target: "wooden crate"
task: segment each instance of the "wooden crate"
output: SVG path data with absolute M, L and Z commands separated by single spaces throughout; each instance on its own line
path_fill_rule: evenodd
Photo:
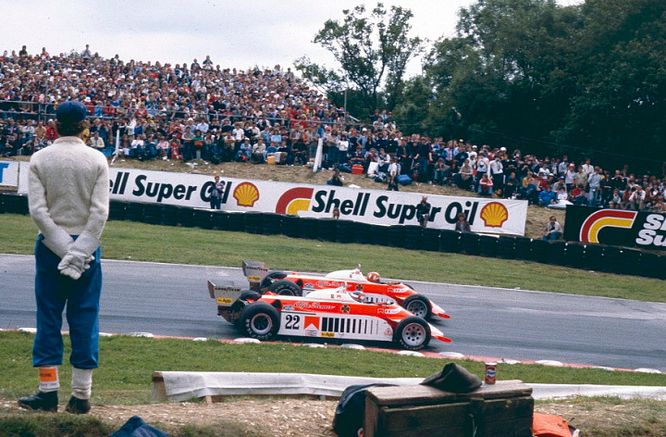
M 371 387 L 366 395 L 365 437 L 408 437 L 412 436 L 425 437 L 445 436 L 450 437 L 532 437 L 531 428 L 534 402 L 531 395 L 533 389 L 519 381 L 500 381 L 494 385 L 485 385 L 472 393 L 458 394 L 447 392 L 428 386 Z

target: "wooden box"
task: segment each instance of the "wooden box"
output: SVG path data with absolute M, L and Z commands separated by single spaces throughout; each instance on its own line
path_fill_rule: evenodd
M 365 437 L 407 437 L 411 436 L 426 437 L 444 436 L 451 437 L 532 437 L 531 428 L 534 402 L 531 396 L 532 389 L 520 381 L 501 381 L 493 385 L 485 385 L 471 393 L 459 394 L 447 392 L 428 386 L 373 387 L 368 390 L 366 398 L 365 427 Z

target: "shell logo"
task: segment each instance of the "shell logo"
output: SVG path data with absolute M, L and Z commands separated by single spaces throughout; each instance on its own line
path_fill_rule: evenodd
M 500 227 L 507 221 L 509 216 L 507 208 L 502 203 L 496 202 L 487 203 L 481 210 L 480 215 L 481 219 L 483 220 L 486 227 Z
M 253 207 L 256 202 L 260 197 L 258 188 L 253 183 L 247 182 L 243 182 L 238 185 L 233 192 L 233 196 L 236 200 L 238 206 L 247 207 Z
M 286 191 L 281 195 L 276 204 L 276 208 L 275 212 L 279 214 L 298 215 L 298 211 L 308 211 L 310 206 L 311 199 L 314 189 L 305 187 L 295 187 L 297 188 L 292 188 Z
M 586 218 L 582 224 L 579 236 L 580 242 L 593 243 L 599 243 L 598 237 L 601 230 L 607 227 L 630 229 L 632 228 L 637 215 L 637 211 L 627 211 L 619 210 L 603 209 L 593 213 Z

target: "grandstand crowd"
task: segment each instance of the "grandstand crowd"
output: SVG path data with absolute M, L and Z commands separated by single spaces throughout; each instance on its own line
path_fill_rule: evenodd
M 524 199 L 535 205 L 558 208 L 570 204 L 665 212 L 666 177 L 660 179 L 653 175 L 636 175 L 625 166 L 612 172 L 588 161 L 575 162 L 567 157 L 539 157 L 519 151 L 472 144 L 461 139 L 430 138 L 424 135 L 403 135 L 387 111 L 376 111 L 367 123 L 360 123 L 332 104 L 318 91 L 307 86 L 290 71 L 279 66 L 269 69 L 252 68 L 245 70 L 222 68 L 209 58 L 176 65 L 136 61 L 123 62 L 117 55 L 107 60 L 87 48 L 80 53 L 50 55 L 44 47 L 39 54 L 30 55 L 25 46 L 17 53 L 5 51 L 0 58 L 0 153 L 4 156 L 29 155 L 51 143 L 57 136 L 52 116 L 58 103 L 71 99 L 80 100 L 88 107 L 90 126 L 84 141 L 109 156 L 117 150 L 126 159 L 149 160 L 203 160 L 215 163 L 235 161 L 251 164 L 311 165 L 321 139 L 324 167 L 349 172 L 357 169 L 396 190 L 400 183 L 416 182 L 455 186 L 485 196 Z

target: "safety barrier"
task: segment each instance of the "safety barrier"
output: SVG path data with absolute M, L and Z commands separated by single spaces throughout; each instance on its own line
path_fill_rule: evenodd
M 277 214 L 255 213 L 229 213 L 222 211 L 165 205 L 134 203 L 112 201 L 110 207 L 110 220 L 128 220 L 160 225 L 191 227 L 269 235 L 285 235 L 291 237 L 346 243 L 359 243 L 428 251 L 458 253 L 508 259 L 526 260 L 596 271 L 635 275 L 658 278 L 666 278 L 666 255 L 623 247 L 560 241 L 547 241 L 523 237 L 483 235 L 409 226 L 380 226 L 344 220 L 304 218 Z M 28 214 L 27 197 L 10 194 L 0 194 L 0 213 Z

